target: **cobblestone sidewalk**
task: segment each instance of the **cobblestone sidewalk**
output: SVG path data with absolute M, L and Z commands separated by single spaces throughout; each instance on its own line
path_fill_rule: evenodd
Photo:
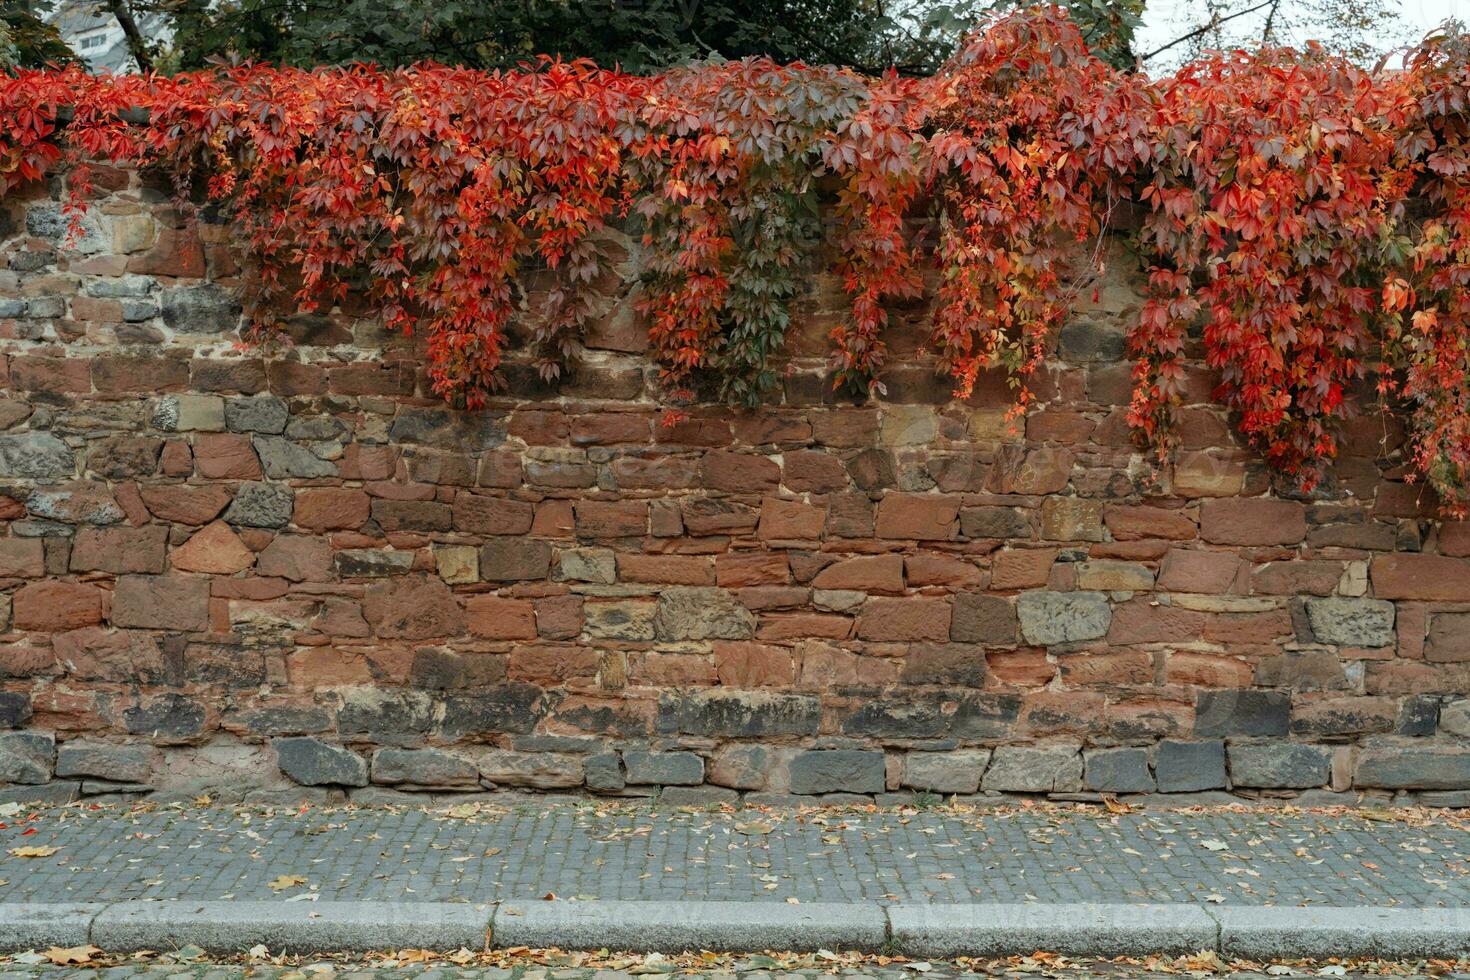
M 1204 903 L 1243 905 L 1470 907 L 1470 826 L 1447 813 L 1242 808 L 1114 814 L 1097 807 L 899 810 L 707 811 L 558 803 L 512 807 L 468 806 L 450 810 L 189 808 L 152 810 L 51 808 L 0 817 L 0 891 L 4 901 L 45 903 L 134 899 L 483 902 L 544 897 L 614 900 L 995 902 Z

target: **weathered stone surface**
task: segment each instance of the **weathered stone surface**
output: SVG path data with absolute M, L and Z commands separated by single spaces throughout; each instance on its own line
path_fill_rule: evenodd
M 1229 769 L 1233 785 L 1274 789 L 1303 789 L 1324 786 L 1330 781 L 1332 751 L 1331 747 L 1282 742 L 1231 742 L 1228 749 Z
M 204 706 L 194 700 L 175 693 L 168 693 L 127 707 L 122 714 L 124 726 L 130 734 L 146 737 L 165 744 L 192 740 L 203 733 L 208 716 Z
M 480 575 L 483 580 L 492 582 L 546 579 L 551 567 L 551 547 L 546 541 L 508 537 L 493 539 L 480 548 Z
M 672 640 L 748 639 L 754 634 L 755 617 L 726 590 L 706 587 L 669 587 L 659 593 L 654 620 L 656 634 L 662 639 Z
M 145 574 L 157 574 L 165 571 L 165 558 L 168 528 L 161 525 L 150 525 L 139 528 L 83 528 L 75 536 L 70 559 L 70 569 L 77 572 L 102 571 L 118 574 L 132 573 Z
M 1201 509 L 1200 532 L 1204 540 L 1217 544 L 1255 546 L 1296 544 L 1306 537 L 1305 511 L 1303 505 L 1294 501 L 1255 498 L 1251 499 L 1208 499 Z
M 57 777 L 86 777 L 121 783 L 147 785 L 152 782 L 158 768 L 158 758 L 154 752 L 137 745 L 117 745 L 95 742 L 76 741 L 63 744 L 57 753 L 56 772 Z
M 1224 788 L 1227 784 L 1225 744 L 1218 740 L 1194 741 L 1162 740 L 1155 750 L 1155 774 L 1159 792 L 1195 792 Z
M 456 636 L 462 634 L 466 628 L 464 612 L 446 585 L 439 579 L 421 575 L 412 575 L 375 584 L 367 589 L 363 605 L 364 616 L 379 637 L 418 640 Z
M 611 584 L 616 580 L 617 568 L 613 550 L 604 548 L 574 548 L 562 550 L 558 553 L 555 579 L 562 581 L 574 581 L 603 584 Z
M 1001 746 L 994 751 L 990 765 L 982 780 L 982 789 L 989 791 L 1045 793 L 1056 792 L 1075 792 L 1081 788 L 1083 772 L 1083 761 L 1077 745 L 1060 743 L 1059 745 Z
M 427 787 L 479 787 L 479 769 L 474 763 L 456 754 L 436 749 L 415 749 L 381 748 L 373 754 L 371 766 L 371 782 L 388 785 L 409 784 Z
M 478 693 L 451 696 L 445 699 L 441 728 L 446 737 L 457 738 L 503 733 L 522 734 L 533 730 L 545 711 L 541 689 L 529 684 L 508 684 Z M 487 778 L 496 778 L 486 773 Z
M 818 699 L 809 696 L 749 691 L 732 692 L 713 690 L 685 695 L 669 695 L 660 701 L 659 728 L 663 732 L 743 738 L 816 734 L 822 716 Z
M 1438 718 L 1438 727 L 1446 733 L 1461 738 L 1470 738 L 1470 700 L 1462 698 L 1445 704 L 1440 708 Z
M 70 524 L 99 525 L 111 525 L 122 521 L 125 514 L 107 485 L 91 481 L 73 481 L 58 487 L 35 489 L 26 496 L 26 508 L 32 516 Z
M 290 521 L 294 506 L 294 492 L 288 486 L 258 482 L 249 482 L 240 484 L 224 517 L 227 523 L 248 527 L 269 528 L 285 527 Z
M 17 728 L 25 724 L 31 719 L 33 712 L 29 695 L 23 692 L 9 691 L 0 691 L 0 728 Z
M 1290 696 L 1284 692 L 1247 690 L 1203 690 L 1196 697 L 1195 735 L 1202 738 L 1229 736 L 1257 737 L 1286 735 L 1289 729 Z
M 401 552 L 384 549 L 345 549 L 332 554 L 332 564 L 338 576 L 345 579 L 364 578 L 379 578 L 405 574 L 412 568 L 414 557 L 413 552 Z
M 1423 748 L 1402 744 L 1384 744 L 1367 748 L 1359 755 L 1354 780 L 1356 786 L 1389 789 L 1470 790 L 1470 748 L 1458 745 L 1433 748 Z
M 1390 601 L 1363 598 L 1328 597 L 1307 600 L 1305 606 L 1307 617 L 1315 638 L 1320 642 L 1355 647 L 1380 647 L 1392 644 L 1395 640 L 1395 607 Z
M 100 623 L 102 619 L 101 590 L 91 585 L 54 580 L 45 580 L 26 584 L 13 594 L 12 624 L 15 629 L 53 632 L 76 629 Z
M 243 306 L 234 293 L 215 283 L 205 283 L 197 285 L 172 287 L 162 291 L 160 309 L 165 325 L 179 333 L 208 335 L 232 332 L 238 328 Z
M 942 752 L 909 752 L 903 758 L 901 785 L 908 788 L 942 794 L 971 794 L 978 790 L 982 777 L 990 761 L 991 751 L 987 749 L 973 749 Z
M 357 787 L 365 786 L 368 782 L 368 765 L 362 757 L 348 750 L 313 737 L 303 736 L 273 739 L 272 745 L 276 752 L 280 771 L 294 781 L 305 786 L 335 785 Z
M 255 395 L 257 396 L 232 398 L 224 400 L 223 409 L 225 426 L 231 431 L 280 435 L 285 429 L 290 417 L 288 405 L 283 399 L 270 395 Z
M 317 536 L 283 534 L 275 537 L 256 559 L 256 571 L 260 576 L 279 577 L 294 582 L 322 582 L 331 580 L 333 553 L 329 542 Z
M 75 474 L 75 457 L 73 451 L 61 440 L 48 432 L 0 433 L 0 477 L 42 480 L 68 479 Z
M 1138 793 L 1153 792 L 1157 786 L 1150 770 L 1147 750 L 1142 748 L 1115 748 L 1111 749 L 1091 749 L 1084 752 L 1084 769 L 1083 784 L 1086 789 L 1112 793 Z
M 190 632 L 202 632 L 208 628 L 209 579 L 172 575 L 124 575 L 117 580 L 112 601 L 111 622 L 117 626 Z
M 703 758 L 692 752 L 654 752 L 643 750 L 629 750 L 622 754 L 627 783 L 638 785 L 697 785 L 703 782 L 705 768 Z
M 565 789 L 582 785 L 586 776 L 583 756 L 553 752 L 523 752 L 504 750 L 487 750 L 475 754 L 483 778 L 495 784 L 543 789 Z
M 318 478 L 336 476 L 338 471 L 335 463 L 321 458 L 303 446 L 279 436 L 258 434 L 253 437 L 253 445 L 267 476 L 273 479 L 287 479 Z
M 170 554 L 169 560 L 174 569 L 182 571 L 230 575 L 244 570 L 255 564 L 256 558 L 225 521 L 215 521 L 197 532 L 185 543 Z
M 40 785 L 50 780 L 56 753 L 54 738 L 49 733 L 23 731 L 19 732 L 0 732 L 0 783 L 13 783 L 23 785 Z
M 586 789 L 591 792 L 614 793 L 622 791 L 626 785 L 626 781 L 619 756 L 616 752 L 602 752 L 588 757 L 584 764 L 584 774 Z
M 584 606 L 585 628 L 588 636 L 595 638 L 645 642 L 654 640 L 656 635 L 655 619 L 657 611 L 656 603 L 649 601 L 628 600 L 624 601 L 601 601 L 589 602 Z
M 1112 609 L 1105 595 L 1094 592 L 1065 593 L 1044 591 L 1023 592 L 1017 599 L 1017 609 L 1022 634 L 1028 642 L 1040 645 L 1052 645 L 1098 639 L 1107 635 L 1112 616 Z
M 832 750 L 809 750 L 798 753 L 789 763 L 789 789 L 792 794 L 809 795 L 838 792 L 859 793 L 879 793 L 885 789 L 885 764 L 883 752 L 875 751 L 836 749 Z

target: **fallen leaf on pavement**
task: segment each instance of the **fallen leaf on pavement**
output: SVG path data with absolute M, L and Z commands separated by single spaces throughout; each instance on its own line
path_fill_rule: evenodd
M 103 951 L 95 945 L 84 945 L 70 948 L 51 947 L 45 951 L 44 955 L 52 964 L 59 965 L 84 964 L 90 962 L 92 958 Z
M 297 875 L 285 875 L 284 873 L 266 884 L 273 890 L 279 892 L 294 887 L 305 884 L 307 880 L 305 877 Z
M 8 849 L 8 853 L 12 856 L 20 858 L 37 858 L 48 857 L 57 853 L 60 848 L 49 846 L 27 846 Z

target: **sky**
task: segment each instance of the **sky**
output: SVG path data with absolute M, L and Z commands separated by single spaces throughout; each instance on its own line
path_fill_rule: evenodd
M 1148 0 L 1143 28 L 1139 33 L 1135 50 L 1151 51 L 1179 36 L 1202 21 L 1201 9 L 1205 6 L 1198 0 Z M 1386 38 L 1385 48 L 1421 38 L 1432 29 L 1451 18 L 1470 24 L 1470 0 L 1397 0 L 1398 13 L 1394 29 L 1400 38 Z M 1228 25 L 1246 36 L 1258 35 L 1264 15 L 1264 11 L 1258 15 L 1248 15 Z M 1291 39 L 1296 45 L 1311 39 L 1304 36 Z

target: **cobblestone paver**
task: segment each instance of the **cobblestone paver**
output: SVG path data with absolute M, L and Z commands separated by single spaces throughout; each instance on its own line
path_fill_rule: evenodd
M 1456 818 L 1369 819 L 1357 811 L 1244 810 L 1108 812 L 1100 808 L 1015 807 L 997 810 L 695 811 L 624 805 L 547 804 L 450 810 L 188 808 L 151 810 L 57 808 L 0 821 L 0 902 L 114 901 L 127 899 L 484 901 L 545 896 L 585 899 L 972 902 L 1210 902 L 1222 904 L 1470 906 L 1470 834 Z M 57 847 L 50 857 L 22 858 L 8 852 L 19 847 Z M 281 886 L 280 876 L 300 876 L 305 884 Z

